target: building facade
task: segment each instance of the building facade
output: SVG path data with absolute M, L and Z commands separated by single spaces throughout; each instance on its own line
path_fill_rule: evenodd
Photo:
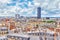
M 41 7 L 38 7 L 37 10 L 37 18 L 40 19 L 41 17 Z

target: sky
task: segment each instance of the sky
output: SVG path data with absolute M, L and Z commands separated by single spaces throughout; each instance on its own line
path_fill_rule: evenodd
M 16 13 L 17 15 L 17 13 L 21 15 L 22 16 L 26 16 L 24 17 L 28 16 L 26 17 L 33 17 L 31 16 L 36 17 L 37 15 L 37 7 L 41 7 L 41 16 L 44 17 L 60 17 L 60 0 L 0 0 L 0 16 L 15 16 Z

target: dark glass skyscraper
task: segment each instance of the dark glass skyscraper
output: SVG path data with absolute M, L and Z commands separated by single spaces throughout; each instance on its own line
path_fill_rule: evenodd
M 40 19 L 41 17 L 41 7 L 38 7 L 37 10 L 37 18 Z

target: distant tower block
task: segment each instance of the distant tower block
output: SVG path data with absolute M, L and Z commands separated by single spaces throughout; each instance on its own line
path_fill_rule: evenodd
M 41 7 L 38 7 L 37 10 L 37 18 L 40 19 L 41 17 Z
M 20 18 L 20 14 L 15 14 L 16 19 L 19 19 Z

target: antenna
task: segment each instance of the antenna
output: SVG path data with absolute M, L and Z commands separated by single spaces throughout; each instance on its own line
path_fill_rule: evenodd
M 16 14 L 20 13 L 19 12 L 17 8 L 19 3 L 19 0 L 17 0 L 16 5 Z
M 15 15 L 16 19 L 19 19 L 20 17 L 19 11 L 20 13 L 20 11 L 18 7 L 19 1 L 20 0 L 17 0 L 16 5 L 16 14 Z

